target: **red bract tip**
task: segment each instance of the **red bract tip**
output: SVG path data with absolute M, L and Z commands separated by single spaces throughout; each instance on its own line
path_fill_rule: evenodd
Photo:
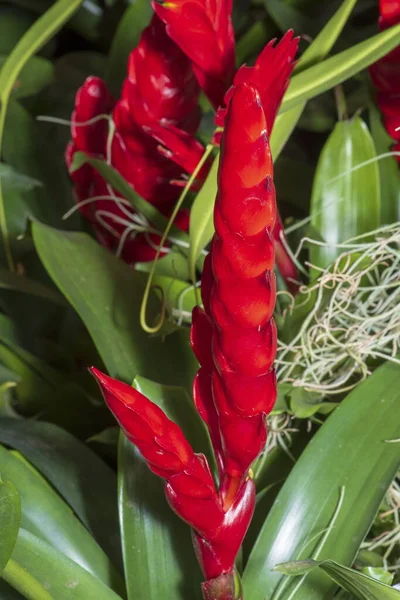
M 235 49 L 233 28 L 231 22 L 232 0 L 218 0 L 214 2 L 204 2 L 200 0 L 175 0 L 171 2 L 153 1 L 154 10 L 167 25 L 167 31 L 170 36 L 193 62 L 193 67 L 197 78 L 201 86 L 216 109 L 222 103 L 226 89 L 231 84 L 235 69 Z

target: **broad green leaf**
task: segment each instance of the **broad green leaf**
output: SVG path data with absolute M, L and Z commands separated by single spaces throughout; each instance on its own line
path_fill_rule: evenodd
M 385 569 L 381 567 L 376 567 L 368 566 L 362 568 L 361 572 L 365 575 L 369 576 L 373 579 L 390 586 L 392 584 L 394 577 L 394 573 L 391 573 Z
M 156 294 L 161 288 L 163 295 L 163 299 L 165 303 L 166 310 L 173 315 L 177 322 L 191 322 L 191 316 L 193 308 L 198 304 L 198 298 L 196 294 L 196 290 L 194 285 L 178 279 L 161 275 L 156 275 L 153 279 L 153 285 L 156 286 Z
M 164 482 L 152 473 L 143 459 L 133 445 L 121 434 L 119 453 L 119 509 L 128 600 L 159 600 L 167 596 L 169 600 L 200 600 L 201 596 L 200 587 L 201 575 L 191 542 L 190 528 L 175 515 L 168 505 L 163 492 Z
M 20 498 L 17 490 L 11 481 L 2 481 L 0 478 L 0 576 L 1 576 L 14 548 L 20 524 L 21 516 Z
M 0 472 L 4 480 L 14 481 L 21 499 L 21 526 L 51 545 L 55 549 L 64 554 L 108 585 L 118 582 L 118 577 L 110 561 L 88 532 L 73 514 L 71 510 L 49 485 L 35 471 L 33 467 L 29 466 L 8 451 L 0 445 Z
M 167 226 L 169 221 L 156 207 L 140 197 L 118 171 L 104 161 L 88 157 L 85 153 L 76 151 L 70 170 L 72 173 L 83 165 L 87 163 L 97 170 L 112 187 L 128 200 L 137 211 L 145 216 L 154 226 L 158 227 L 160 232 L 163 232 Z M 188 240 L 187 234 L 173 225 L 171 229 L 171 238 L 184 241 Z
M 384 56 L 400 43 L 400 24 L 384 31 L 303 71 L 293 77 L 281 105 L 281 112 L 288 110 L 300 102 L 307 100 L 333 87 L 355 75 Z
M 2 147 L 4 128 L 9 99 L 20 72 L 31 57 L 46 44 L 73 14 L 79 7 L 83 0 L 58 0 L 53 6 L 32 25 L 19 41 L 3 65 L 0 71 L 0 152 Z M 15 267 L 8 240 L 8 233 L 2 193 L 2 186 L 0 181 L 0 227 L 7 263 L 11 270 Z
M 196 262 L 202 251 L 210 241 L 214 232 L 213 217 L 213 212 L 217 189 L 218 156 L 217 156 L 200 191 L 197 195 L 191 209 L 189 233 L 190 240 L 189 261 L 189 271 L 193 281 L 195 281 L 195 268 Z
M 120 560 L 120 541 L 118 533 L 117 494 L 117 482 L 114 472 L 91 450 L 84 444 L 65 431 L 50 423 L 0 418 L 0 442 L 18 450 L 47 478 L 97 540 L 109 557 L 119 564 Z
M 116 32 L 114 36 L 109 54 L 106 75 L 106 80 L 111 90 L 115 97 L 119 97 L 122 83 L 126 76 L 127 70 L 127 63 L 129 54 L 137 45 L 143 30 L 149 24 L 152 14 L 151 3 L 147 0 L 135 0 L 131 5 L 127 7 L 120 21 Z
M 36 600 L 120 600 L 120 596 L 115 593 L 105 584 L 75 562 L 38 537 L 23 529 L 20 529 L 12 558 L 4 574 L 5 579 L 26 597 Z M 32 591 L 32 581 L 36 583 L 37 595 L 28 595 Z
M 305 51 L 299 60 L 294 70 L 294 74 L 308 68 L 324 59 L 329 53 L 343 29 L 355 5 L 357 0 L 344 0 L 340 7 Z M 295 127 L 307 103 L 303 102 L 284 113 L 278 115 L 273 128 L 271 136 L 271 149 L 273 157 L 276 160 Z
M 400 592 L 385 584 L 373 578 L 354 570 L 344 566 L 332 560 L 315 561 L 313 560 L 304 560 L 285 563 L 277 565 L 276 570 L 287 575 L 304 575 L 316 569 L 321 569 L 337 584 L 360 600 L 400 600 Z
M 50 288 L 23 275 L 18 275 L 17 273 L 11 272 L 4 268 L 0 267 L 0 288 L 14 290 L 14 291 L 48 300 L 61 306 L 66 306 L 64 299 L 58 292 Z
M 190 386 L 196 362 L 190 349 L 186 330 L 168 336 L 165 340 L 148 336 L 141 327 L 139 321 L 139 311 L 145 283 L 142 276 L 102 247 L 86 234 L 63 232 L 51 228 L 39 223 L 33 223 L 32 229 L 35 246 L 44 265 L 56 284 L 77 312 L 85 324 L 110 374 L 130 383 L 137 374 L 168 384 Z M 149 313 L 157 316 L 160 306 L 157 299 L 153 294 L 149 303 Z
M 381 216 L 382 224 L 389 224 L 394 222 L 400 220 L 400 172 L 399 165 L 394 156 L 387 156 L 380 159 L 378 163 L 380 178 L 381 200 Z M 389 153 L 394 142 L 385 129 L 382 120 L 382 115 L 377 107 L 371 102 L 369 109 L 369 118 L 371 133 L 376 149 L 378 156 Z
M 32 56 L 23 67 L 19 75 L 12 88 L 11 95 L 14 98 L 23 98 L 37 93 L 51 83 L 54 75 L 54 67 L 51 61 L 44 58 L 36 56 Z M 0 69 L 7 60 L 7 56 L 0 55 Z
M 311 202 L 311 224 L 329 245 L 325 246 L 311 245 L 310 258 L 312 265 L 324 268 L 342 252 L 335 245 L 360 234 L 375 230 L 380 224 L 380 193 L 379 170 L 376 159 L 376 151 L 369 130 L 360 117 L 356 117 L 349 121 L 339 121 L 328 139 L 320 156 L 315 176 Z M 372 162 L 360 168 L 356 168 L 367 160 Z
M 310 557 L 316 560 L 331 558 L 347 566 L 352 564 L 362 541 L 369 530 L 384 496 L 400 465 L 400 445 L 384 442 L 397 437 L 400 426 L 400 413 L 397 409 L 400 398 L 399 378 L 400 366 L 387 362 L 347 396 L 314 436 L 293 468 L 268 515 L 248 561 L 243 578 L 246 600 L 258 600 L 265 597 L 280 600 L 331 600 L 336 586 L 326 576 L 315 573 L 309 574 L 297 589 L 298 582 L 271 571 L 277 564 L 291 560 L 302 560 Z
M 155 275 L 165 276 L 169 278 L 179 279 L 183 281 L 188 279 L 189 277 L 187 258 L 177 251 L 171 251 L 161 258 L 157 263 L 155 270 Z M 135 263 L 135 270 L 150 273 L 152 266 L 152 261 L 146 261 L 148 262 Z
M 21 191 L 29 191 L 33 188 L 43 186 L 42 182 L 21 173 L 20 173 L 9 165 L 0 162 L 0 178 L 7 187 Z

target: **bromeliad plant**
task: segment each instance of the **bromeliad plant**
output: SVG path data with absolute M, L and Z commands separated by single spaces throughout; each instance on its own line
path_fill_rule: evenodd
M 397 1 L 344 0 L 333 4 L 307 0 L 248 2 L 182 0 L 151 2 L 58 0 L 30 26 L 21 17 L 28 5 L 39 13 L 38 2 L 0 2 L 1 25 L 12 41 L 0 31 L 0 217 L 0 598 L 7 600 L 199 600 L 396 600 L 399 569 L 399 303 L 400 191 L 398 166 L 393 154 L 398 115 L 396 74 L 400 33 Z M 18 41 L 23 21 L 27 31 Z M 382 17 L 378 34 L 378 6 Z

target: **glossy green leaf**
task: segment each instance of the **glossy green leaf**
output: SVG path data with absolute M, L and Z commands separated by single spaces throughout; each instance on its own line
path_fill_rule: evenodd
M 144 281 L 142 275 L 118 259 L 85 234 L 62 232 L 34 222 L 32 228 L 35 245 L 41 260 L 58 287 L 78 313 L 85 324 L 110 374 L 130 383 L 137 374 L 168 384 L 190 386 L 193 375 L 194 358 L 189 346 L 187 331 L 169 335 L 165 340 L 148 336 L 140 326 L 139 317 L 140 305 L 144 289 Z M 148 312 L 157 316 L 160 307 L 158 299 L 154 295 L 150 297 Z
M 380 178 L 381 200 L 381 216 L 382 224 L 389 224 L 394 222 L 400 220 L 400 172 L 399 165 L 394 156 L 387 156 L 380 159 L 378 163 Z M 389 153 L 393 144 L 393 139 L 389 136 L 384 127 L 382 120 L 382 115 L 377 107 L 371 102 L 369 109 L 369 120 L 372 136 L 378 156 Z
M 400 398 L 399 378 L 400 366 L 387 362 L 350 393 L 314 436 L 293 468 L 268 515 L 248 561 L 243 578 L 246 600 L 258 600 L 265 597 L 283 600 L 331 600 L 336 586 L 324 575 L 313 573 L 307 576 L 301 584 L 272 571 L 277 564 L 292 560 L 302 560 L 310 557 L 316 560 L 332 559 L 348 566 L 352 564 L 361 543 L 369 530 L 378 509 L 400 465 L 400 445 L 384 442 L 397 437 L 400 426 L 400 413 L 397 409 Z
M 10 569 L 6 569 L 4 576 L 7 581 L 18 589 L 25 597 L 34 600 L 119 600 L 120 596 L 115 593 L 105 584 L 75 562 L 38 537 L 21 528 L 13 554 Z M 36 582 L 36 586 L 40 594 L 34 595 L 29 595 L 32 591 L 32 580 Z
M 87 163 L 97 170 L 112 187 L 126 198 L 138 212 L 144 215 L 162 233 L 167 226 L 169 221 L 156 207 L 139 196 L 117 170 L 100 159 L 95 159 L 88 157 L 84 152 L 76 152 L 69 171 L 73 172 L 78 169 L 83 165 Z M 185 241 L 189 240 L 187 234 L 175 226 L 171 227 L 171 238 Z
M 0 565 L 0 576 L 1 576 L 14 548 L 18 532 L 20 526 L 21 514 L 20 500 L 18 492 L 14 485 L 9 481 L 3 481 L 0 478 Z
M 9 165 L 0 162 L 0 178 L 3 182 L 8 188 L 16 189 L 20 191 L 29 191 L 33 188 L 43 186 L 42 182 L 39 181 L 33 178 L 18 172 Z
M 4 127 L 9 100 L 14 86 L 21 71 L 29 59 L 46 44 L 73 14 L 84 0 L 58 0 L 53 6 L 32 25 L 19 41 L 6 60 L 0 71 L 0 150 L 2 146 Z M 4 209 L 1 180 L 0 181 L 0 227 L 7 263 L 10 269 L 14 269 L 14 263 L 8 239 L 8 231 Z
M 293 77 L 281 105 L 281 112 L 288 110 L 300 102 L 307 100 L 332 88 L 347 79 L 355 75 L 385 55 L 398 45 L 400 41 L 400 24 L 380 33 L 301 72 Z
M 32 56 L 23 67 L 19 75 L 12 88 L 11 95 L 14 98 L 23 98 L 37 93 L 50 84 L 54 76 L 54 66 L 49 60 L 36 56 Z M 7 56 L 0 56 L 0 69 L 7 60 Z
M 162 289 L 163 298 L 167 312 L 173 315 L 178 322 L 191 322 L 191 316 L 193 308 L 198 304 L 198 298 L 196 294 L 196 290 L 193 285 L 178 279 L 161 275 L 156 275 L 153 279 L 154 286 L 157 286 L 156 293 L 160 292 L 157 288 Z
M 363 567 L 361 571 L 363 574 L 368 576 L 375 580 L 379 581 L 387 585 L 391 585 L 393 581 L 394 577 L 394 573 L 391 573 L 385 569 L 381 567 L 377 567 L 367 566 L 368 567 Z
M 128 600 L 157 600 L 168 597 L 168 600 L 200 600 L 201 596 L 200 587 L 201 575 L 191 542 L 190 529 L 173 512 L 168 505 L 163 492 L 164 482 L 152 473 L 135 447 L 121 434 L 119 452 L 119 507 Z
M 131 5 L 127 7 L 123 16 L 120 21 L 112 43 L 109 55 L 106 76 L 106 80 L 115 97 L 119 97 L 122 83 L 126 76 L 128 57 L 131 51 L 137 46 L 142 32 L 149 23 L 152 15 L 151 3 L 147 0 L 135 0 Z
M 313 265 L 324 268 L 342 252 L 334 245 L 360 234 L 375 230 L 380 224 L 380 192 L 379 169 L 376 159 L 376 151 L 369 130 L 359 116 L 351 120 L 338 122 L 334 130 L 327 140 L 320 156 L 314 181 L 311 204 L 311 224 L 328 244 L 327 246 L 319 246 L 312 244 L 310 252 L 310 260 Z M 371 163 L 355 170 L 351 170 L 371 159 Z
M 120 541 L 118 533 L 117 494 L 117 481 L 114 472 L 91 450 L 84 444 L 65 431 L 50 423 L 0 418 L 0 442 L 18 450 L 45 476 L 74 511 L 105 551 L 116 563 L 120 563 Z
M 0 472 L 4 480 L 8 479 L 14 482 L 21 498 L 21 507 L 22 511 L 21 526 L 51 545 L 55 549 L 64 554 L 107 584 L 118 583 L 118 578 L 110 561 L 91 536 L 74 515 L 71 510 L 48 484 L 44 479 L 37 475 L 34 469 L 0 446 Z
M 400 600 L 400 592 L 395 590 L 388 585 L 359 572 L 339 564 L 332 560 L 317 561 L 311 560 L 284 563 L 276 566 L 276 570 L 287 575 L 304 575 L 316 569 L 321 569 L 337 584 L 360 600 Z
M 190 240 L 189 261 L 189 271 L 194 282 L 195 280 L 195 268 L 196 262 L 202 251 L 210 241 L 214 232 L 213 217 L 213 212 L 217 189 L 218 156 L 217 156 L 200 191 L 197 195 L 191 209 L 189 233 Z
M 301 56 L 294 70 L 294 74 L 308 68 L 324 59 L 329 53 L 343 29 L 355 5 L 357 0 L 344 0 L 340 7 Z M 271 149 L 273 157 L 276 160 L 295 127 L 307 103 L 303 102 L 284 113 L 278 115 L 273 128 L 271 136 Z
M 177 251 L 171 251 L 160 259 L 157 263 L 155 270 L 155 275 L 165 276 L 169 278 L 184 280 L 188 280 L 189 276 L 187 258 Z M 152 261 L 146 261 L 148 262 L 135 263 L 135 270 L 150 273 L 152 266 Z

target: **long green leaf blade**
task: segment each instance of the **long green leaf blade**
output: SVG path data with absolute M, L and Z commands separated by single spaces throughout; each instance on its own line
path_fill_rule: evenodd
M 1 576 L 14 548 L 16 541 L 20 524 L 21 516 L 20 498 L 17 490 L 13 484 L 9 481 L 2 481 L 0 478 L 0 576 Z
M 398 444 L 388 444 L 385 440 L 397 438 L 400 425 L 400 412 L 397 407 L 400 400 L 399 376 L 400 366 L 388 362 L 378 369 L 363 383 L 350 393 L 317 433 L 295 465 L 266 520 L 248 561 L 244 574 L 245 600 L 257 600 L 266 597 L 276 600 L 331 600 L 336 586 L 325 576 L 311 573 L 294 592 L 297 583 L 271 570 L 278 564 L 291 560 L 302 560 L 310 557 L 323 560 L 330 558 L 347 566 L 351 565 L 360 545 L 371 525 L 381 502 L 400 465 L 400 448 Z

